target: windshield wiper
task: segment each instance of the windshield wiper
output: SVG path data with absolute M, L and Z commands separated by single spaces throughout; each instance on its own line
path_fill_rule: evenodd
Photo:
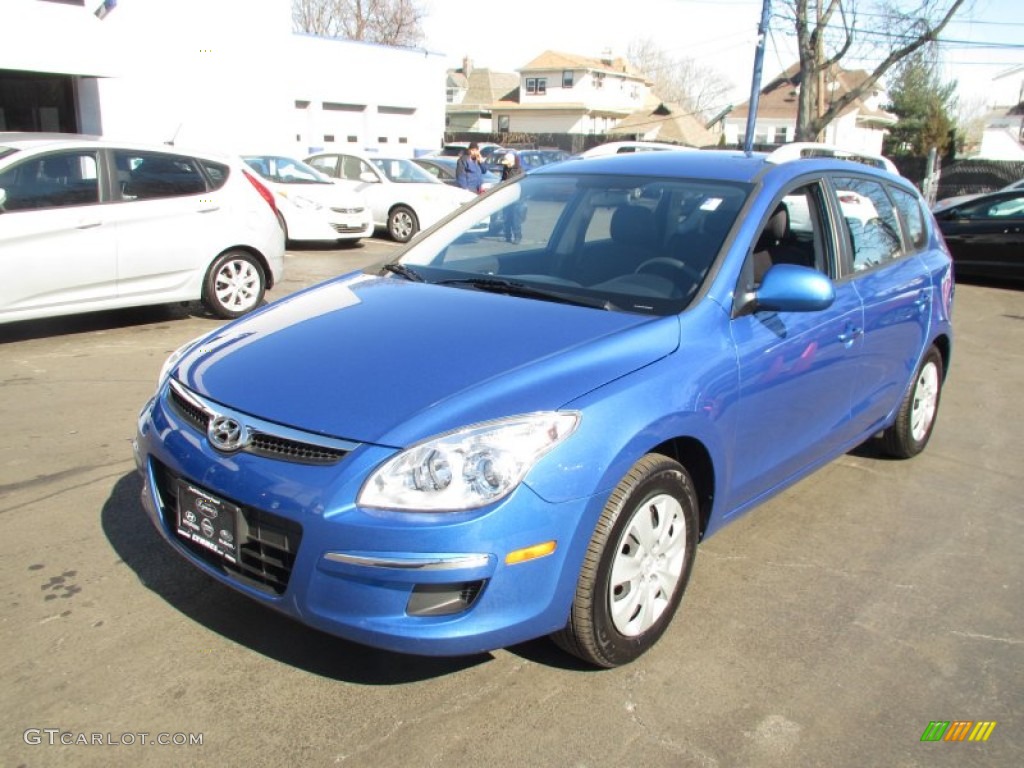
M 485 291 L 527 298 L 546 300 L 606 310 L 610 311 L 620 309 L 616 305 L 605 299 L 600 299 L 582 295 L 546 289 L 516 281 L 490 277 L 479 277 L 477 278 L 460 278 L 437 281 L 438 285 L 466 286 Z
M 407 279 L 414 282 L 425 282 L 425 279 L 416 271 L 398 262 L 384 264 L 382 269 Z

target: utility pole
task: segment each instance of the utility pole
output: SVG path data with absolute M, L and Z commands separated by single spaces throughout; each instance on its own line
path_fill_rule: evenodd
M 755 52 L 754 67 L 744 145 L 744 152 L 751 153 L 753 141 L 760 90 L 765 44 L 770 19 L 771 7 L 771 0 L 763 0 L 762 13 L 758 31 L 758 38 Z
M 817 110 L 817 121 L 820 125 L 821 119 L 825 112 L 825 94 L 826 78 L 824 68 L 822 64 L 824 59 L 823 48 L 822 6 L 822 0 L 817 0 L 817 18 L 815 48 L 815 66 L 817 70 L 818 87 Z M 820 142 L 824 140 L 825 127 L 821 126 L 817 134 L 817 140 Z

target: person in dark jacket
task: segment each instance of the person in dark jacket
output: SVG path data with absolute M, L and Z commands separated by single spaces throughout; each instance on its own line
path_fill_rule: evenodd
M 519 243 L 522 239 L 522 222 L 525 212 L 525 204 L 517 202 L 506 207 L 503 214 L 504 236 L 507 242 Z M 500 161 L 502 166 L 501 178 L 502 182 L 524 174 L 518 153 L 514 152 L 507 152 Z
M 459 157 L 456 164 L 456 182 L 459 187 L 478 194 L 482 192 L 483 176 L 484 170 L 478 144 L 474 141 Z

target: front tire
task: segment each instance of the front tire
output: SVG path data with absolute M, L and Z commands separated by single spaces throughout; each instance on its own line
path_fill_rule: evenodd
M 212 313 L 220 318 L 229 319 L 237 318 L 258 306 L 263 299 L 266 288 L 266 280 L 263 268 L 256 257 L 246 251 L 233 250 L 224 253 L 213 262 L 204 281 L 203 302 Z
M 636 463 L 610 495 L 587 548 L 567 626 L 551 637 L 561 648 L 596 666 L 609 668 L 632 662 L 654 645 L 668 627 L 684 593 L 694 560 L 698 538 L 698 500 L 691 478 L 680 464 L 660 454 L 649 454 Z
M 388 232 L 392 239 L 400 243 L 407 243 L 419 231 L 419 224 L 416 215 L 409 207 L 399 205 L 390 212 L 387 223 Z
M 911 458 L 924 450 L 932 434 L 938 410 L 943 380 L 943 360 L 937 348 L 932 346 L 919 366 L 913 383 L 900 405 L 894 424 L 883 432 L 882 443 L 885 453 L 897 458 Z

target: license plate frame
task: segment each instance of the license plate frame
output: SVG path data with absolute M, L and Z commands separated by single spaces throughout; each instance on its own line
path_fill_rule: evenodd
M 238 520 L 241 515 L 240 507 L 186 481 L 178 480 L 176 533 L 183 538 L 196 544 L 228 563 L 238 564 Z

